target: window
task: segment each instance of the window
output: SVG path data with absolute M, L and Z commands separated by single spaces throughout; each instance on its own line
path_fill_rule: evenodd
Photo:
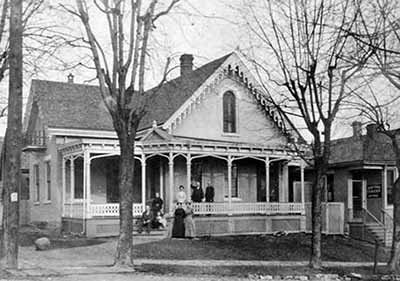
M 33 167 L 34 175 L 33 173 L 34 178 L 35 190 L 35 202 L 40 202 L 40 181 L 39 166 L 40 165 L 36 164 Z
M 223 132 L 226 133 L 235 133 L 237 132 L 236 127 L 236 100 L 235 95 L 231 92 L 226 92 L 223 96 Z
M 50 161 L 46 162 L 46 181 L 47 197 L 47 201 L 51 201 L 51 168 Z
M 395 171 L 391 169 L 389 170 L 387 170 L 387 204 L 392 205 L 393 203 L 393 198 L 392 193 L 393 187 L 395 180 Z
M 327 201 L 330 202 L 334 202 L 334 174 L 328 174 L 327 177 Z
M 239 197 L 238 190 L 238 168 L 236 164 L 234 163 L 233 162 L 231 171 L 232 175 L 232 179 L 231 194 L 232 198 L 237 198 Z M 226 170 L 225 175 L 225 198 L 228 198 L 229 191 L 228 186 L 228 174 Z
M 84 179 L 83 174 L 83 159 L 81 158 L 79 158 L 74 161 L 74 177 L 75 181 L 74 190 L 74 198 L 77 199 L 83 199 L 83 183 Z

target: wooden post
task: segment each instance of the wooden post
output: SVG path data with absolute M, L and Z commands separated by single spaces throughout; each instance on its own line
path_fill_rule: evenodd
M 230 155 L 229 154 L 228 159 L 227 165 L 228 169 L 227 173 L 228 181 L 228 215 L 232 215 L 232 159 Z
M 270 200 L 270 166 L 269 157 L 266 157 L 265 163 L 266 177 L 266 202 L 269 202 Z
M 141 185 L 142 193 L 142 206 L 144 212 L 146 205 L 146 158 L 144 154 L 142 154 L 141 161 Z
M 164 191 L 164 168 L 163 163 L 161 159 L 161 157 L 159 162 L 160 172 L 159 178 L 160 188 L 160 199 L 161 197 L 164 201 L 165 200 Z
M 91 217 L 91 212 L 90 208 L 91 200 L 91 163 L 90 154 L 88 150 L 87 149 L 84 153 L 84 159 L 86 170 L 85 178 L 86 188 L 86 217 L 89 218 Z
M 186 186 L 187 192 L 187 199 L 189 200 L 191 197 L 190 190 L 191 192 L 190 184 L 191 186 L 191 156 L 192 155 L 188 154 L 186 160 L 187 158 L 187 169 L 186 171 L 187 175 L 187 179 L 186 183 L 187 187 Z
M 169 157 L 169 212 L 172 212 L 173 208 L 174 189 L 174 161 L 172 152 L 170 152 Z
M 70 216 L 72 219 L 73 213 L 73 205 L 75 189 L 75 178 L 74 171 L 75 173 L 74 166 L 74 159 L 75 158 L 71 157 L 70 162 L 70 190 L 71 188 L 70 197 Z
M 4 228 L 3 230 L 4 248 L 6 256 L 6 264 L 7 268 L 18 269 L 18 248 L 19 208 L 20 196 L 19 192 L 21 183 L 21 159 L 22 137 L 22 102 L 23 80 L 23 63 L 22 40 L 23 35 L 22 12 L 22 0 L 10 1 L 9 44 L 8 57 L 9 81 L 7 123 L 7 127 L 5 141 L 5 168 L 5 176 L 3 180 L 3 217 L 4 219 L 3 224 Z
M 65 212 L 66 194 L 66 168 L 65 159 L 66 158 L 62 157 L 62 215 L 63 217 L 66 216 Z

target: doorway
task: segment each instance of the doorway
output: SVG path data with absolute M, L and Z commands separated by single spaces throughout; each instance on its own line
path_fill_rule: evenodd
M 362 220 L 363 216 L 364 201 L 363 182 L 362 180 L 353 180 L 352 183 L 352 198 L 353 220 Z

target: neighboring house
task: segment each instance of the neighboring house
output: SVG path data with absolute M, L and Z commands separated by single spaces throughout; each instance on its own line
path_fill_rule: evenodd
M 392 190 L 394 182 L 398 175 L 398 172 L 395 166 L 395 157 L 392 149 L 391 140 L 385 135 L 376 131 L 376 125 L 372 124 L 366 126 L 366 135 L 362 134 L 361 122 L 353 122 L 353 136 L 345 138 L 334 140 L 332 144 L 330 163 L 330 173 L 327 178 L 328 188 L 328 200 L 332 200 L 344 202 L 346 211 L 345 220 L 348 225 L 350 235 L 361 238 L 372 240 L 377 239 L 383 242 L 387 245 L 391 245 L 391 230 L 393 211 L 393 205 Z
M 215 188 L 214 203 L 194 203 L 195 219 L 198 235 L 258 233 L 268 233 L 276 231 L 305 231 L 304 184 L 304 164 L 288 142 L 302 139 L 288 120 L 283 120 L 254 87 L 255 81 L 237 54 L 232 53 L 193 70 L 193 56 L 184 54 L 181 58 L 181 76 L 162 86 L 157 98 L 140 124 L 135 147 L 136 168 L 134 189 L 135 195 L 133 209 L 134 215 L 140 215 L 147 201 L 159 192 L 164 200 L 166 212 L 173 212 L 178 186 L 183 185 L 189 197 L 191 181 L 199 182 L 204 191 L 209 181 Z M 24 129 L 30 141 L 23 150 L 28 158 L 30 186 L 30 221 L 45 221 L 56 227 L 63 227 L 64 231 L 81 232 L 89 236 L 107 236 L 118 234 L 119 197 L 117 185 L 119 149 L 118 141 L 109 115 L 102 101 L 98 87 L 73 83 L 72 75 L 67 83 L 38 80 L 33 80 L 27 106 Z

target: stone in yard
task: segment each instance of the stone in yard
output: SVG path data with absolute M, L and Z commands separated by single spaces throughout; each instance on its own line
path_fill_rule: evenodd
M 44 237 L 36 239 L 34 243 L 36 247 L 36 250 L 46 250 L 50 248 L 50 241 L 47 237 Z

